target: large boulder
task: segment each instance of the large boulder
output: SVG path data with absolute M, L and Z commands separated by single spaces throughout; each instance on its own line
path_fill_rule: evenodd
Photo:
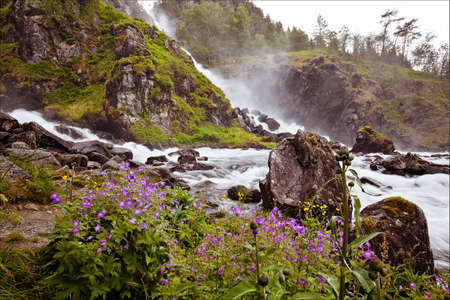
M 350 152 L 367 154 L 368 153 L 377 153 L 392 154 L 395 149 L 393 141 L 387 138 L 380 133 L 376 131 L 370 126 L 364 126 L 357 131 L 356 142 Z
M 27 174 L 27 172 L 4 157 L 4 156 L 0 155 L 0 178 L 2 177 L 11 179 L 16 180 L 24 180 L 32 178 Z
M 6 146 L 11 146 L 13 143 L 18 142 L 23 142 L 27 144 L 31 149 L 36 149 L 37 147 L 37 136 L 35 132 L 33 131 L 23 131 L 23 132 L 16 134 L 12 134 L 7 137 L 5 141 Z
M 4 151 L 4 152 L 9 155 L 23 159 L 26 163 L 31 163 L 41 168 L 46 167 L 56 168 L 60 168 L 62 166 L 52 153 L 47 151 L 38 149 L 36 150 L 31 150 L 11 148 Z
M 91 140 L 93 141 L 89 141 L 76 143 L 71 147 L 69 152 L 87 155 L 89 156 L 90 153 L 98 153 L 108 158 L 112 156 L 111 155 L 110 151 L 112 150 L 112 145 L 109 145 L 96 140 Z
M 403 175 L 401 176 L 410 175 L 415 175 L 434 174 L 439 173 L 450 174 L 450 167 L 447 165 L 442 165 L 431 163 L 421 158 L 416 154 L 408 153 L 405 155 L 397 155 L 386 159 L 380 158 L 375 159 L 370 165 L 371 169 L 376 170 L 381 169 L 383 173 L 388 174 Z
M 121 147 L 114 147 L 111 151 L 111 153 L 114 157 L 115 155 L 119 156 L 122 160 L 131 160 L 133 159 L 133 155 L 132 151 L 127 148 Z
M 39 148 L 44 148 L 54 150 L 60 152 L 68 152 L 71 147 L 72 147 L 72 143 L 64 140 L 46 130 L 42 126 L 35 122 L 31 122 L 27 123 L 23 123 L 22 128 L 26 131 L 31 131 L 35 133 L 36 139 L 36 146 Z
M 407 264 L 413 267 L 415 272 L 432 274 L 434 271 L 434 265 L 432 251 L 430 246 L 427 221 L 421 208 L 411 202 L 400 197 L 391 197 L 368 206 L 361 211 L 362 226 L 361 227 L 363 235 L 373 232 L 380 232 L 382 233 L 371 241 L 372 247 L 378 256 L 388 260 L 391 265 Z M 387 250 L 388 254 L 383 256 L 383 251 Z
M 58 154 L 57 153 L 56 158 L 61 164 L 62 165 L 66 165 L 70 167 L 87 167 L 88 162 L 88 158 L 86 155 L 80 154 Z
M 160 155 L 162 156 L 151 156 L 147 158 L 146 163 L 146 164 L 153 165 L 162 164 L 168 161 L 166 156 L 164 155 Z
M 258 121 L 262 123 L 264 123 L 268 125 L 269 130 L 274 131 L 278 129 L 279 129 L 280 125 L 277 121 L 272 118 L 268 117 L 266 114 L 262 114 L 258 117 Z
M 342 197 L 342 189 L 340 185 L 337 181 L 333 181 L 325 185 L 328 180 L 336 176 L 339 167 L 329 143 L 323 138 L 315 134 L 307 133 L 300 130 L 296 133 L 295 138 L 288 138 L 279 143 L 270 153 L 268 164 L 269 166 L 269 172 L 264 180 L 260 182 L 260 189 L 264 207 L 270 209 L 276 206 L 286 209 L 296 216 L 299 210 L 299 204 L 302 208 L 306 203 L 311 200 L 321 187 L 323 188 L 317 198 L 315 204 L 326 205 L 327 214 L 333 215 L 338 207 L 342 209 L 338 199 Z

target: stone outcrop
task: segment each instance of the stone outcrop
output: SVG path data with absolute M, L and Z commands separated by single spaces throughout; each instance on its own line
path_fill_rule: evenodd
M 414 204 L 400 197 L 391 197 L 368 206 L 361 211 L 361 220 L 363 234 L 374 232 L 381 232 L 381 234 L 372 240 L 371 243 L 378 257 L 385 259 L 392 265 L 406 264 L 408 266 L 412 266 L 415 272 L 432 274 L 434 271 L 434 265 L 432 252 L 430 246 L 427 221 L 421 208 Z M 383 251 L 387 251 L 387 255 L 383 256 Z
M 328 214 L 333 214 L 341 205 L 337 198 L 342 197 L 342 191 L 338 182 L 334 181 L 324 186 L 325 182 L 334 177 L 339 167 L 329 143 L 323 138 L 315 134 L 307 133 L 299 130 L 294 137 L 286 139 L 281 142 L 271 151 L 268 162 L 269 168 L 269 172 L 264 180 L 260 182 L 260 189 L 263 201 L 263 206 L 268 209 L 276 206 L 287 209 L 295 215 L 299 212 L 299 207 L 303 207 L 305 202 L 310 201 L 321 187 L 324 187 L 318 196 L 315 204 L 321 205 L 326 204 Z
M 326 56 L 299 58 L 289 53 L 286 58 L 270 63 L 244 65 L 242 61 L 232 66 L 232 76 L 246 83 L 262 107 L 270 107 L 275 104 L 284 121 L 294 121 L 304 126 L 306 130 L 313 130 L 348 145 L 354 145 L 358 128 L 368 125 L 385 135 L 392 138 L 398 148 L 419 151 L 448 151 L 449 139 L 449 122 L 448 93 L 444 82 L 428 82 L 424 73 L 413 78 L 406 72 L 400 72 L 395 68 L 381 68 L 376 64 L 371 68 L 355 60 L 350 63 L 344 62 L 342 58 L 334 56 Z M 368 68 L 365 73 L 359 73 L 363 68 Z
M 9 155 L 23 159 L 25 162 L 33 164 L 41 168 L 46 167 L 58 168 L 62 166 L 52 153 L 44 150 L 37 149 L 33 150 L 19 149 L 14 149 L 6 149 L 4 152 Z
M 384 159 L 382 158 L 376 158 L 370 165 L 371 170 L 381 170 L 385 174 L 392 174 L 404 176 L 420 175 L 429 174 L 434 174 L 439 173 L 450 174 L 450 167 L 447 165 L 441 165 L 429 162 L 419 157 L 417 154 L 408 153 L 404 155 L 398 154 L 389 158 Z
M 395 149 L 393 141 L 387 138 L 380 133 L 376 131 L 370 126 L 365 126 L 358 129 L 356 138 L 356 142 L 350 152 L 366 154 L 371 153 L 375 153 L 392 154 Z
M 25 180 L 30 178 L 26 171 L 16 165 L 4 157 L 4 156 L 0 155 L 0 177 L 1 179 L 6 178 L 16 180 Z

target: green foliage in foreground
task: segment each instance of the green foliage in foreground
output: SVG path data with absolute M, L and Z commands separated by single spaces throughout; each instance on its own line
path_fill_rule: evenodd
M 123 168 L 121 177 L 110 178 L 105 172 L 101 188 L 91 182 L 92 189 L 71 203 L 62 201 L 58 194 L 51 195 L 55 205 L 65 211 L 64 217 L 58 220 L 49 245 L 35 253 L 4 249 L 0 251 L 0 298 L 33 299 L 212 299 L 262 299 L 264 295 L 270 299 L 334 299 L 339 292 L 337 272 L 341 268 L 339 251 L 342 239 L 339 222 L 320 221 L 311 215 L 303 221 L 285 218 L 277 208 L 268 213 L 260 213 L 250 218 L 242 216 L 239 207 L 230 207 L 231 217 L 216 220 L 207 215 L 203 203 L 193 198 L 184 190 L 167 188 L 161 183 L 154 183 L 141 172 Z M 352 270 L 345 278 L 345 295 L 351 298 L 376 299 L 378 290 L 386 297 L 401 299 L 421 298 L 444 299 L 448 295 L 448 274 L 443 278 L 414 274 L 404 266 L 394 268 L 372 258 L 369 246 L 364 240 L 357 240 L 355 250 L 347 260 Z M 373 279 L 379 277 L 379 289 L 375 285 Z

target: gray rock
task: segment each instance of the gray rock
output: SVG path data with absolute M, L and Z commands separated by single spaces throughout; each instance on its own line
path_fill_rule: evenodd
M 15 180 L 19 179 L 24 180 L 30 179 L 31 178 L 26 171 L 25 171 L 21 168 L 10 161 L 6 158 L 4 156 L 0 155 L 0 176 L 5 176 L 5 178 L 9 178 Z
M 116 169 L 116 170 L 120 168 L 121 163 L 123 163 L 123 161 L 121 157 L 116 155 L 117 156 L 114 156 L 109 160 L 102 166 L 102 169 Z
M 15 142 L 10 145 L 10 148 L 15 149 L 24 149 L 29 150 L 31 149 L 29 145 L 28 145 L 24 142 Z
M 67 141 L 62 139 L 46 130 L 42 126 L 35 122 L 30 122 L 28 123 L 24 123 L 22 126 L 25 131 L 33 131 L 36 136 L 36 143 L 37 147 L 42 148 L 50 149 L 62 152 L 68 152 L 71 147 L 73 143 Z
M 84 154 L 87 155 L 94 152 L 98 153 L 106 157 L 112 157 L 108 148 L 109 146 L 106 144 L 96 140 L 92 140 L 94 141 L 79 142 L 74 144 L 69 150 L 69 152 L 74 153 Z
M 103 166 L 99 163 L 94 161 L 88 161 L 87 166 L 88 169 L 101 169 L 102 167 Z
M 282 140 L 271 152 L 269 158 L 269 172 L 264 180 L 260 182 L 260 189 L 264 207 L 270 209 L 276 206 L 287 209 L 292 215 L 297 215 L 299 209 L 299 205 L 306 201 L 310 201 L 317 191 L 323 186 L 324 187 L 318 196 L 316 200 L 317 205 L 327 204 L 327 214 L 333 215 L 338 207 L 342 210 L 341 203 L 337 200 L 342 197 L 342 192 L 341 187 L 335 180 L 324 186 L 325 182 L 336 176 L 338 168 L 338 164 L 328 143 L 325 139 L 315 134 L 307 133 L 299 130 L 294 138 Z
M 29 210 L 38 211 L 39 211 L 39 209 L 37 205 L 33 203 L 29 203 L 25 205 L 24 204 L 24 208 Z
M 441 173 L 446 174 L 450 174 L 450 166 L 446 165 L 435 164 L 427 161 L 419 157 L 417 154 L 408 153 L 404 155 L 396 155 L 386 159 L 380 158 L 375 159 L 370 165 L 371 170 L 378 170 L 382 169 L 382 173 L 387 174 L 392 174 L 404 176 L 431 174 Z
M 5 144 L 10 146 L 10 148 L 12 144 L 16 142 L 23 142 L 27 144 L 31 149 L 36 149 L 37 147 L 37 137 L 35 132 L 33 131 L 23 131 L 22 133 L 16 134 L 12 134 L 6 139 Z
M 78 167 L 87 167 L 88 162 L 88 158 L 86 155 L 80 154 L 56 154 L 56 159 L 63 165 Z
M 97 162 L 101 164 L 105 164 L 109 159 L 108 157 L 100 153 L 96 152 L 89 152 L 87 155 L 89 159 L 89 160 Z
M 129 149 L 121 147 L 115 147 L 111 150 L 111 154 L 114 155 L 120 156 L 122 160 L 132 160 L 133 158 L 133 154 Z
M 24 159 L 26 162 L 31 163 L 41 168 L 44 167 L 59 168 L 62 166 L 51 152 L 38 149 L 36 150 L 14 149 L 5 149 L 5 153 L 12 156 Z
M 80 139 L 84 137 L 83 133 L 73 128 L 68 127 L 64 125 L 59 125 L 54 128 L 60 133 L 65 134 L 75 139 Z
M 166 156 L 164 155 L 160 155 L 162 156 L 152 156 L 147 158 L 146 163 L 146 164 L 155 165 L 156 162 L 163 163 L 168 161 Z

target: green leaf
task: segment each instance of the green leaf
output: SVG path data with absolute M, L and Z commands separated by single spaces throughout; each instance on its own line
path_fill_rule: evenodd
M 369 276 L 368 272 L 360 267 L 356 268 L 358 269 L 351 270 L 351 271 L 355 276 L 361 284 L 361 285 L 367 293 L 371 293 L 369 292 L 375 287 L 375 283 L 369 278 Z
M 148 266 L 151 262 L 151 259 L 148 255 L 146 251 L 145 253 L 145 257 L 146 263 Z
M 359 237 L 360 233 L 361 224 L 360 223 L 360 217 L 361 203 L 359 197 L 356 195 L 352 195 L 352 196 L 354 200 L 354 207 L 355 211 L 354 213 L 356 232 L 356 236 Z
M 271 287 L 270 292 L 268 299 L 271 300 L 275 300 L 282 299 L 282 297 L 288 293 L 285 289 L 281 288 L 272 288 Z
M 326 297 L 321 294 L 317 293 L 298 293 L 296 294 L 290 298 L 288 299 L 295 300 L 328 300 L 329 298 L 330 297 Z
M 334 237 L 336 237 L 337 231 L 337 219 L 341 217 L 339 216 L 333 216 L 331 219 L 330 225 L 331 227 L 331 231 Z
M 362 244 L 373 239 L 375 237 L 381 233 L 379 232 L 373 232 L 375 233 L 366 234 L 368 235 L 361 236 L 357 238 L 350 243 L 349 248 L 353 249 L 354 248 L 358 247 Z
M 363 193 L 373 196 L 381 196 L 381 194 L 372 194 L 368 192 L 365 191 L 362 185 L 362 183 L 360 179 L 358 174 L 357 173 L 354 169 L 349 169 L 349 170 L 352 174 L 353 175 L 355 176 L 356 180 L 357 183 Z
M 328 283 L 332 288 L 335 296 L 337 298 L 339 294 L 339 286 L 337 278 L 333 277 L 335 276 L 325 274 L 320 272 L 319 275 L 320 275 L 324 278 L 325 278 Z
M 227 300 L 241 299 L 244 295 L 257 291 L 256 287 L 254 285 L 247 281 L 241 281 L 241 282 L 232 288 L 226 293 L 222 299 Z

